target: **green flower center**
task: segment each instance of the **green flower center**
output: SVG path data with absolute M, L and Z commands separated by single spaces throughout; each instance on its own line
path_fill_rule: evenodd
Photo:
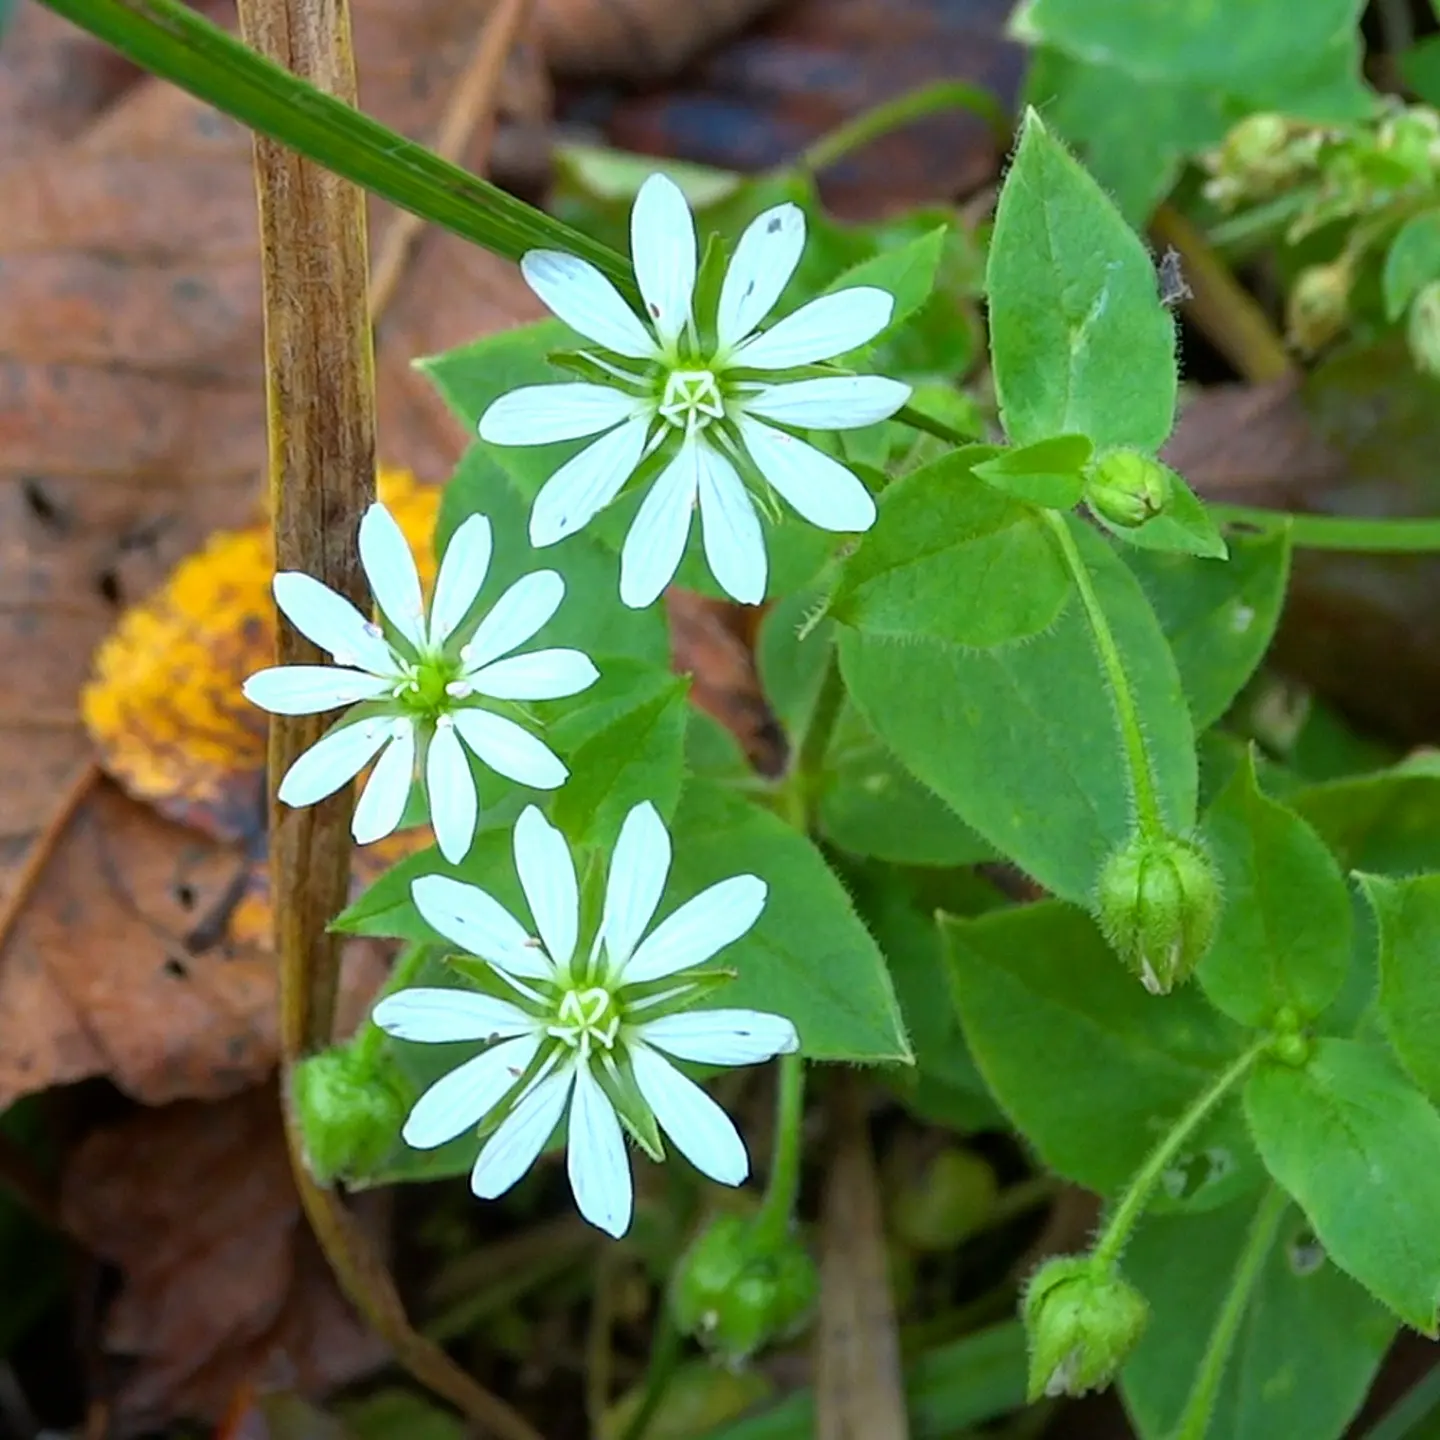
M 657 410 L 660 415 L 671 424 L 688 432 L 700 430 L 725 414 L 724 400 L 717 375 L 710 368 L 709 369 L 672 370 L 668 373 Z
M 599 985 L 582 989 L 569 989 L 563 995 L 557 1008 L 554 1022 L 547 1027 L 547 1033 L 571 1048 L 601 1048 L 608 1050 L 613 1049 L 621 1024 L 620 1009 L 610 991 Z
M 458 661 L 442 656 L 433 656 L 406 663 L 394 692 L 394 697 L 405 711 L 422 720 L 433 721 L 453 709 L 455 700 L 464 697 L 449 688 L 459 684 L 460 665 Z

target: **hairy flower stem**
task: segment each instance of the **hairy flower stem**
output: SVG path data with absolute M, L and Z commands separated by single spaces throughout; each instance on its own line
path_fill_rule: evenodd
M 1119 647 L 1093 584 L 1093 580 L 1071 532 L 1068 519 L 1049 509 L 1041 512 L 1052 531 L 1077 588 L 1094 643 L 1111 690 L 1129 775 L 1139 834 L 1146 838 L 1161 838 L 1166 832 L 1137 706 Z
M 765 1195 L 755 1221 L 754 1234 L 757 1241 L 779 1244 L 790 1230 L 799 1190 L 801 1157 L 804 1087 L 804 1061 L 799 1053 L 779 1056 L 776 1115 L 771 1167 Z
M 1116 1265 L 1135 1227 L 1144 1214 L 1160 1178 L 1196 1130 L 1223 1100 L 1248 1074 L 1257 1059 L 1273 1042 L 1269 1034 L 1254 1043 L 1194 1099 L 1145 1159 L 1107 1222 L 1091 1254 L 1098 1267 L 1107 1269 Z

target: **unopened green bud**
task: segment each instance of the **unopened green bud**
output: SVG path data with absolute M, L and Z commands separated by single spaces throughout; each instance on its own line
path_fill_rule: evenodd
M 1112 854 L 1102 869 L 1097 888 L 1097 913 L 1102 928 L 1111 946 L 1151 993 L 1164 994 L 1189 977 L 1210 946 L 1219 917 L 1221 902 L 1219 881 L 1213 863 L 1195 843 L 1172 837 L 1146 837 L 1136 834 Z
M 1440 281 L 1431 281 L 1420 289 L 1410 307 L 1407 322 L 1407 342 L 1416 367 L 1422 373 L 1440 377 Z
M 1080 1395 L 1108 1384 L 1138 1343 L 1148 1323 L 1149 1308 L 1143 1296 L 1113 1270 L 1098 1265 L 1090 1255 L 1056 1257 L 1038 1268 L 1027 1287 L 1021 1310 L 1029 1347 L 1028 1399 L 1031 1403 L 1043 1396 Z
M 1085 497 L 1087 504 L 1101 518 L 1118 527 L 1135 528 L 1163 512 L 1170 500 L 1171 488 L 1169 472 L 1162 464 L 1138 451 L 1116 449 L 1104 453 L 1093 462 L 1087 475 Z
M 308 1164 L 319 1183 L 327 1184 L 339 1177 L 364 1177 L 378 1165 L 395 1145 L 409 1106 L 400 1083 L 383 1056 L 363 1057 L 356 1048 L 336 1047 L 305 1059 L 293 1072 L 293 1094 Z
M 921 1252 L 948 1251 L 982 1228 L 994 1212 L 999 1186 L 992 1166 L 978 1154 L 955 1145 L 948 1145 L 928 1160 L 918 1174 L 900 1179 L 891 1208 L 891 1223 L 896 1236 L 907 1245 Z
M 1251 114 L 1232 128 L 1221 145 L 1206 156 L 1205 162 L 1212 175 L 1205 192 L 1214 203 L 1228 208 L 1245 199 L 1261 199 L 1276 192 L 1313 162 L 1314 146 L 1308 142 L 1303 128 L 1275 113 Z
M 775 1241 L 758 1223 L 742 1215 L 724 1214 L 712 1221 L 679 1260 L 671 1290 L 672 1312 L 678 1326 L 730 1364 L 742 1362 L 772 1340 L 784 1338 L 802 1328 L 814 1307 L 820 1286 L 814 1262 L 799 1240 L 787 1234 Z
M 1378 141 L 1381 151 L 1410 180 L 1421 182 L 1431 178 L 1440 144 L 1440 118 L 1433 109 L 1425 106 L 1412 106 L 1385 120 L 1380 127 Z
M 1354 277 L 1349 264 L 1342 259 L 1327 264 L 1311 266 L 1300 273 L 1290 293 L 1287 305 L 1287 331 L 1291 341 L 1301 353 L 1310 354 L 1319 350 L 1341 332 L 1349 317 L 1349 301 Z

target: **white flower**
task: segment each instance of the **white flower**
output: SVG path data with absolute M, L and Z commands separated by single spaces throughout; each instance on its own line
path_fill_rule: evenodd
M 479 1198 L 498 1198 L 527 1172 L 568 1110 L 568 1173 L 579 1209 L 588 1221 L 618 1238 L 631 1223 L 632 1181 L 621 1125 L 660 1160 L 656 1125 L 699 1171 L 728 1186 L 743 1183 L 749 1169 L 745 1144 L 724 1111 L 665 1057 L 722 1067 L 756 1063 L 799 1047 L 795 1028 L 783 1017 L 745 1009 L 680 1010 L 715 978 L 689 973 L 750 930 L 764 906 L 767 885 L 755 875 L 739 875 L 706 888 L 644 936 L 661 899 L 670 866 L 670 838 L 655 808 L 646 802 L 629 811 L 611 859 L 602 917 L 587 958 L 577 958 L 580 907 L 576 873 L 565 841 L 534 806 L 525 809 L 514 829 L 514 859 L 538 938 L 481 889 L 441 876 L 421 877 L 411 890 L 423 918 L 443 936 L 487 963 L 497 993 L 419 988 L 400 990 L 375 1006 L 374 1022 L 393 1037 L 420 1042 L 484 1041 L 488 1047 L 434 1084 L 419 1098 L 402 1129 L 406 1143 L 421 1150 L 442 1145 L 497 1114 L 504 1115 L 476 1158 L 470 1185 Z
M 352 828 L 357 843 L 369 843 L 392 833 L 402 820 L 417 764 L 424 779 L 432 824 L 441 853 L 453 864 L 465 856 L 473 840 L 479 803 L 465 747 L 493 770 L 523 785 L 549 790 L 562 785 L 569 772 L 551 750 L 524 727 L 482 703 L 544 700 L 576 694 L 599 678 L 591 659 L 575 649 L 550 649 L 511 655 L 550 620 L 564 596 L 564 582 L 555 571 L 533 572 L 516 581 L 478 623 L 466 622 L 487 574 L 492 551 L 491 527 L 485 516 L 473 515 L 456 530 L 443 557 L 427 617 L 417 568 L 400 528 L 385 507 L 376 503 L 365 514 L 359 530 L 360 557 L 376 602 L 391 631 L 366 619 L 349 601 L 303 572 L 279 572 L 272 583 L 277 604 L 297 629 L 332 656 L 335 666 L 278 666 L 255 673 L 242 686 L 247 699 L 273 714 L 316 714 L 346 705 L 356 708 L 294 763 L 280 782 L 279 799 L 294 807 L 310 805 L 336 792 L 379 755 L 354 812 Z
M 907 401 L 910 387 L 884 377 L 837 375 L 772 383 L 766 376 L 833 358 L 873 339 L 890 322 L 894 299 L 878 287 L 855 287 L 815 299 L 763 332 L 757 330 L 796 269 L 805 240 L 804 214 L 791 203 L 760 214 L 743 233 L 722 284 L 715 315 L 694 314 L 697 254 L 694 220 L 677 185 L 657 173 L 640 188 L 631 216 L 633 266 L 650 321 L 644 325 L 594 265 L 565 253 L 532 250 L 521 261 L 525 281 L 558 317 L 601 349 L 584 354 L 599 381 L 523 387 L 497 398 L 478 422 L 480 438 L 498 445 L 537 445 L 598 435 L 549 479 L 534 500 L 529 536 L 536 547 L 551 545 L 580 529 L 616 497 L 642 460 L 664 445 L 668 459 L 637 513 L 622 552 L 621 599 L 635 609 L 651 604 L 675 575 L 687 542 L 692 511 L 699 505 L 705 553 L 717 581 L 735 600 L 757 604 L 764 598 L 767 574 L 765 545 L 747 479 L 764 494 L 770 486 L 810 523 L 831 531 L 864 531 L 875 522 L 875 504 L 859 478 L 790 430 L 855 428 L 890 417 Z

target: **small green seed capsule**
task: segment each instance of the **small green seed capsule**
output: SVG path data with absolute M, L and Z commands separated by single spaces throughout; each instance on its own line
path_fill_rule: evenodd
M 754 1221 L 741 1215 L 719 1215 L 696 1239 L 678 1264 L 671 1290 L 672 1311 L 678 1327 L 732 1365 L 746 1359 L 770 1342 L 794 1333 L 804 1325 L 818 1298 L 819 1280 L 813 1260 L 798 1239 L 787 1235 L 776 1242 L 761 1234 Z
M 336 1047 L 305 1059 L 294 1071 L 293 1090 L 308 1165 L 318 1181 L 324 1185 L 340 1177 L 364 1176 L 373 1169 L 395 1145 L 409 1106 L 400 1082 L 383 1059 L 362 1060 L 351 1047 Z
M 1287 333 L 1293 345 L 1304 354 L 1313 354 L 1339 335 L 1349 318 L 1349 303 L 1354 277 L 1350 267 L 1343 259 L 1327 264 L 1311 266 L 1300 273 L 1289 295 L 1287 306 Z
M 1196 844 L 1169 836 L 1151 839 L 1135 835 L 1111 855 L 1102 869 L 1097 887 L 1096 904 L 1098 919 L 1111 946 L 1151 993 L 1164 995 L 1190 975 L 1211 945 L 1221 906 L 1220 885 L 1213 864 Z
M 1043 1396 L 1080 1395 L 1108 1384 L 1138 1343 L 1148 1323 L 1149 1309 L 1144 1297 L 1114 1271 L 1099 1267 L 1090 1255 L 1057 1257 L 1040 1266 L 1027 1287 L 1021 1311 L 1029 1346 L 1028 1398 L 1031 1403 Z
M 1085 500 L 1097 515 L 1116 526 L 1129 529 L 1138 527 L 1164 511 L 1170 501 L 1171 489 L 1169 473 L 1163 465 L 1138 451 L 1117 449 L 1106 452 L 1093 462 L 1086 479 Z

